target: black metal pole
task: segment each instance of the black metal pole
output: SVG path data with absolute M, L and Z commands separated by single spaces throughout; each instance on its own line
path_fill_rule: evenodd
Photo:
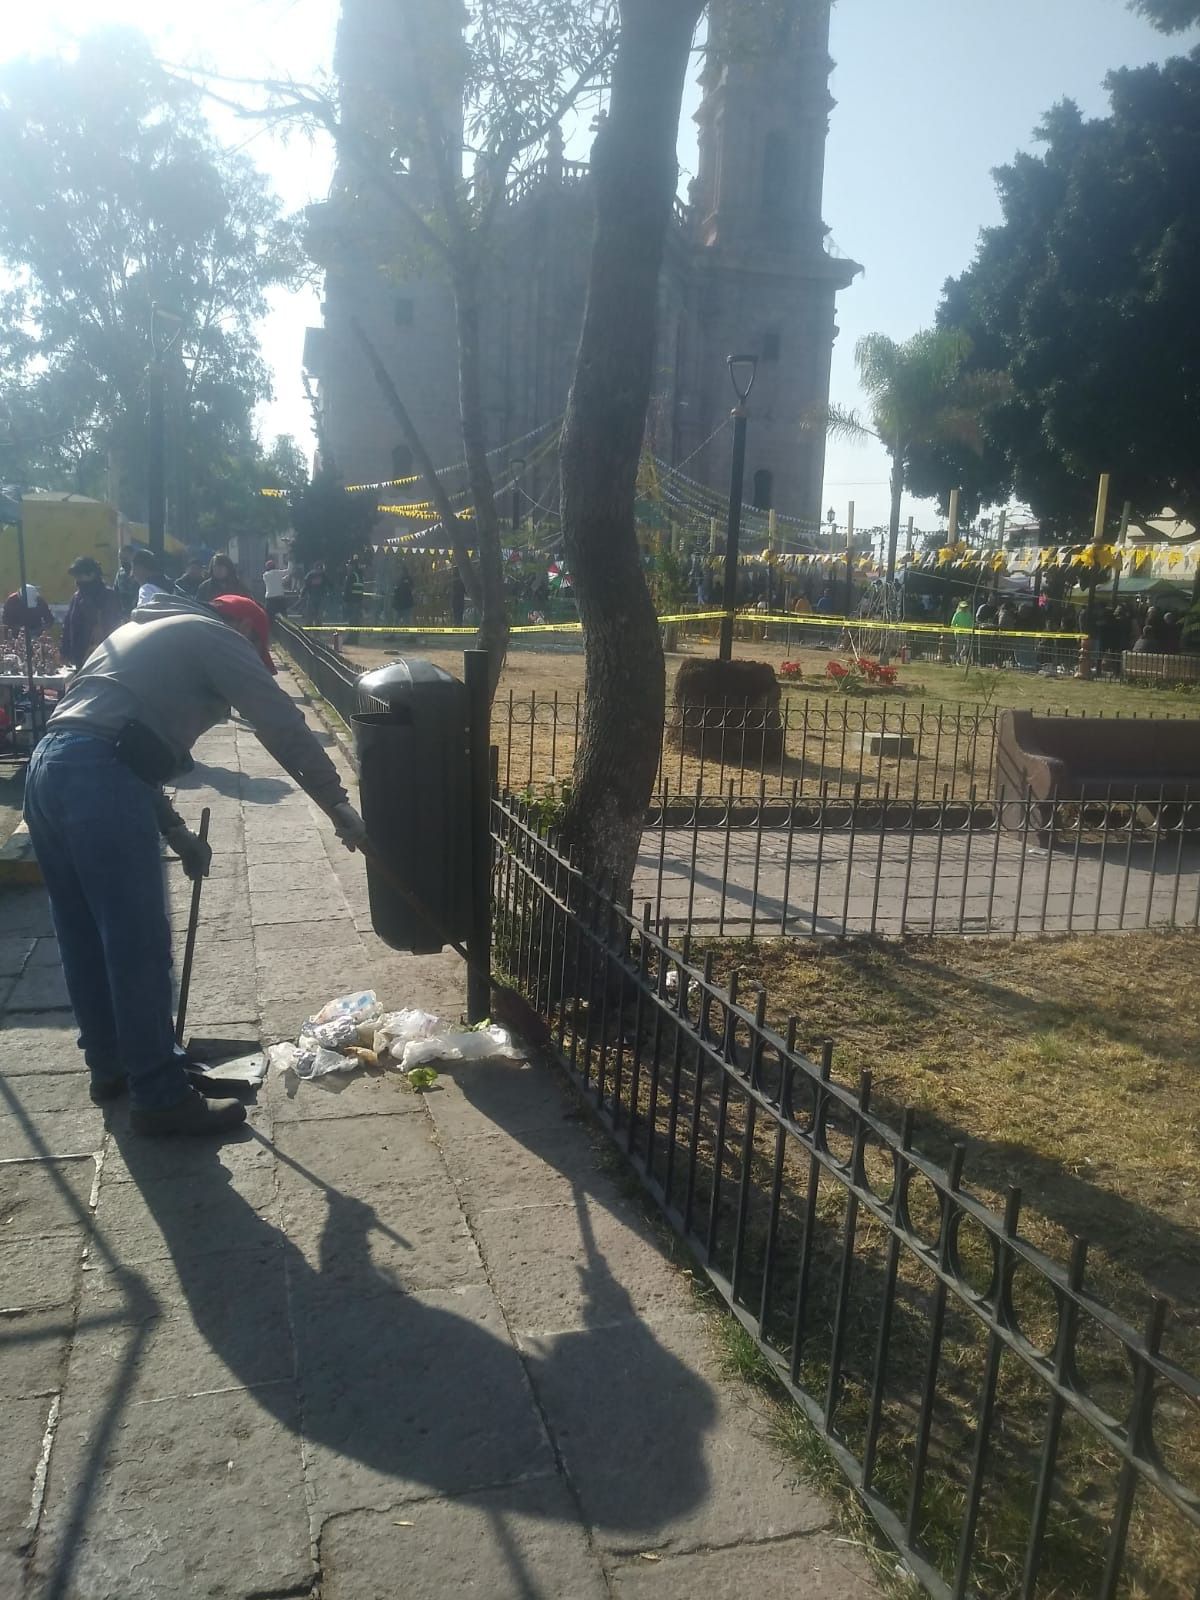
M 489 766 L 490 718 L 488 651 L 471 649 L 464 652 L 464 675 L 468 693 L 471 844 L 471 924 L 467 945 L 470 961 L 467 978 L 467 1018 L 472 1026 L 486 1020 L 491 1012 L 491 987 L 490 982 L 492 910 L 492 855 L 490 821 L 491 790 Z
M 149 542 L 151 550 L 159 557 L 163 557 L 165 546 L 166 503 L 166 459 L 164 386 L 165 378 L 162 358 L 156 355 L 151 360 L 148 377 L 149 396 L 147 485 Z
M 723 604 L 724 612 L 720 629 L 719 660 L 731 661 L 733 639 L 734 613 L 736 608 L 738 563 L 746 447 L 747 413 L 740 404 L 732 413 L 734 424 L 733 452 L 724 575 Z

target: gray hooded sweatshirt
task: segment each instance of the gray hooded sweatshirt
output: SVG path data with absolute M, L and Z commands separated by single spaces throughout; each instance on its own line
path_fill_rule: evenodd
M 50 718 L 50 731 L 76 732 L 114 738 L 129 721 L 142 722 L 176 755 L 179 772 L 187 771 L 190 749 L 201 735 L 226 718 L 232 707 L 251 724 L 263 746 L 325 811 L 348 799 L 337 772 L 293 701 L 279 686 L 249 641 L 209 609 L 178 596 L 158 593 L 132 613 L 131 620 L 111 633 L 85 662 Z

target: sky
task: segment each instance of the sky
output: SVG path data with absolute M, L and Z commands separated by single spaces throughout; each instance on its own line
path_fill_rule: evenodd
M 878 330 L 900 340 L 932 322 L 943 281 L 969 265 L 979 230 L 1000 217 L 990 169 L 1035 146 L 1032 132 L 1049 106 L 1068 96 L 1093 116 L 1105 112 L 1104 75 L 1113 68 L 1162 60 L 1195 46 L 1200 34 L 1164 38 L 1113 0 L 839 0 L 833 14 L 834 97 L 826 170 L 825 217 L 839 248 L 866 268 L 840 299 L 830 398 L 848 406 L 860 403 L 852 354 L 858 337 Z M 236 75 L 312 79 L 330 71 L 338 0 L 47 0 L 17 9 L 10 0 L 0 41 L 0 58 L 67 49 L 78 34 L 105 22 L 139 27 L 169 61 Z M 265 438 L 287 431 L 310 444 L 308 411 L 299 380 L 304 327 L 320 320 L 317 293 L 276 294 L 263 334 L 264 352 L 275 376 L 275 397 L 259 418 Z M 289 209 L 323 197 L 330 177 L 330 153 L 299 139 L 285 143 L 214 108 L 219 136 L 239 145 L 269 174 Z M 850 499 L 860 528 L 887 521 L 887 459 L 877 447 L 830 442 L 823 502 L 843 524 Z M 695 105 L 694 90 L 685 111 L 680 163 L 695 166 L 688 111 Z M 937 526 L 931 502 L 904 506 L 921 527 Z

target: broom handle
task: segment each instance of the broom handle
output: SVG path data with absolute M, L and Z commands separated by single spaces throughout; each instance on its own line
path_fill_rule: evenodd
M 177 1044 L 182 1047 L 197 934 L 203 878 L 203 873 L 193 879 L 191 901 L 181 973 L 175 1035 Z M 203 844 L 207 844 L 211 815 L 210 808 L 206 806 L 202 811 L 198 837 Z

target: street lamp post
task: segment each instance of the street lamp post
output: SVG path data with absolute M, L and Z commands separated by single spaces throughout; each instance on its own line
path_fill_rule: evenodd
M 731 412 L 734 424 L 733 450 L 724 575 L 723 614 L 720 631 L 719 658 L 722 662 L 731 660 L 736 599 L 740 529 L 744 482 L 747 424 L 746 403 L 754 383 L 759 359 L 754 354 L 730 355 L 726 362 L 738 402 Z

